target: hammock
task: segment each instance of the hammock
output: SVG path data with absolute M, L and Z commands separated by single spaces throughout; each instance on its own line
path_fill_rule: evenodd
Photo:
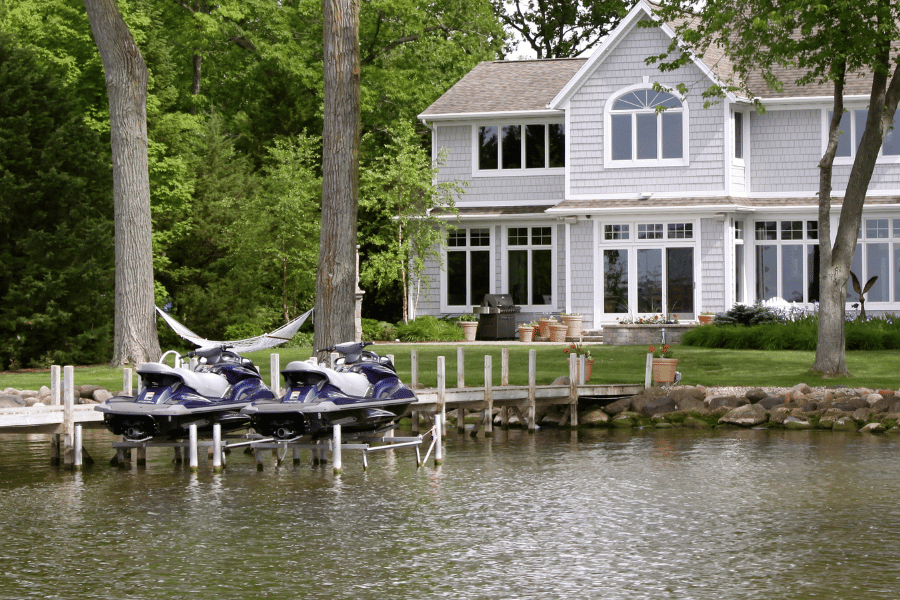
M 313 311 L 312 309 L 278 329 L 270 333 L 242 340 L 232 341 L 214 341 L 205 339 L 194 333 L 162 310 L 156 306 L 157 311 L 178 335 L 203 349 L 219 347 L 225 345 L 239 353 L 271 348 L 290 340 L 294 336 L 305 321 Z

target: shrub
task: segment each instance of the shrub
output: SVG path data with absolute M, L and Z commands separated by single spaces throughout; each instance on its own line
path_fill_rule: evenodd
M 362 321 L 362 339 L 366 341 L 394 341 L 397 337 L 397 329 L 395 325 L 387 322 L 374 319 L 364 319 Z
M 461 341 L 464 337 L 463 329 L 456 325 L 455 318 L 452 322 L 431 316 L 422 316 L 406 324 L 397 324 L 397 337 L 404 342 L 441 341 L 447 342 L 454 341 Z

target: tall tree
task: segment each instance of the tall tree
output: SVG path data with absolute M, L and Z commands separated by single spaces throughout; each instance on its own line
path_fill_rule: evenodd
M 410 287 L 427 289 L 430 283 L 425 276 L 427 259 L 440 263 L 442 256 L 441 248 L 445 240 L 445 221 L 438 216 L 455 212 L 455 198 L 462 194 L 464 184 L 455 181 L 439 182 L 437 175 L 446 158 L 446 151 L 442 152 L 433 164 L 410 123 L 402 122 L 389 130 L 385 152 L 367 165 L 361 176 L 361 192 L 360 205 L 365 215 L 360 224 L 367 242 L 372 248 L 361 268 L 360 279 L 364 289 L 380 289 L 399 281 L 402 292 L 402 318 L 404 322 L 415 317 L 415 302 L 409 307 Z
M 360 125 L 359 0 L 323 0 L 324 27 L 324 102 L 322 206 L 319 260 L 317 269 L 314 338 L 315 350 L 356 338 L 355 322 L 356 262 Z
M 596 46 L 627 14 L 631 7 L 635 4 L 634 0 L 494 0 L 497 16 L 512 33 L 528 43 L 538 59 L 547 58 L 569 58 L 574 57 Z
M 900 40 L 900 4 L 891 0 L 832 0 L 826 3 L 813 3 L 800 0 L 709 0 L 699 5 L 678 0 L 661 0 L 657 13 L 660 18 L 675 25 L 676 37 L 665 56 L 651 57 L 650 62 L 659 60 L 661 69 L 673 69 L 691 60 L 691 53 L 724 52 L 732 64 L 732 73 L 721 73 L 725 84 L 713 86 L 704 93 L 717 97 L 729 89 L 753 99 L 765 93 L 763 89 L 750 89 L 754 76 L 760 75 L 770 87 L 781 89 L 786 68 L 799 69 L 803 74 L 794 80 L 799 85 L 828 84 L 833 90 L 833 104 L 827 146 L 820 163 L 819 193 L 820 295 L 817 351 L 813 370 L 827 376 L 847 375 L 844 321 L 848 282 L 867 190 L 884 137 L 892 126 L 900 95 L 900 61 L 893 45 Z M 848 80 L 869 77 L 868 116 L 842 200 L 837 230 L 832 235 L 832 171 L 844 108 L 844 91 Z
M 160 354 L 154 305 L 154 290 L 146 111 L 148 70 L 142 56 L 114 0 L 84 0 L 93 36 L 103 63 L 109 103 L 113 165 L 113 189 L 115 212 L 115 245 L 116 267 L 114 335 L 112 365 L 118 365 L 156 360 Z

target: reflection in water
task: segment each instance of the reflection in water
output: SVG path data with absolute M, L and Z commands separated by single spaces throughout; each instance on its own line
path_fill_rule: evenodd
M 202 464 L 198 473 L 173 465 L 171 453 L 151 449 L 146 469 L 116 470 L 102 459 L 80 474 L 49 468 L 47 439 L 0 436 L 0 527 L 4 533 L 0 598 L 183 598 L 195 596 L 227 598 L 380 598 L 397 595 L 420 598 L 540 598 L 717 599 L 866 598 L 892 596 L 900 573 L 898 479 L 893 477 L 900 438 L 810 432 L 730 431 L 507 431 L 498 430 L 491 440 L 450 433 L 443 466 L 416 469 L 412 451 L 370 455 L 367 472 L 355 452 L 345 452 L 343 474 L 335 477 L 330 466 L 270 462 L 260 473 L 251 457 L 234 452 L 223 475 Z M 94 457 L 112 456 L 107 434 L 90 431 L 85 441 Z

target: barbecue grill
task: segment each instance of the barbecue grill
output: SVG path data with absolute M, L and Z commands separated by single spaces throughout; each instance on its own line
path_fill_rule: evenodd
M 475 309 L 480 313 L 479 324 L 475 339 L 484 340 L 510 339 L 516 337 L 516 313 L 520 312 L 520 307 L 514 304 L 510 294 L 485 294 L 481 306 Z

